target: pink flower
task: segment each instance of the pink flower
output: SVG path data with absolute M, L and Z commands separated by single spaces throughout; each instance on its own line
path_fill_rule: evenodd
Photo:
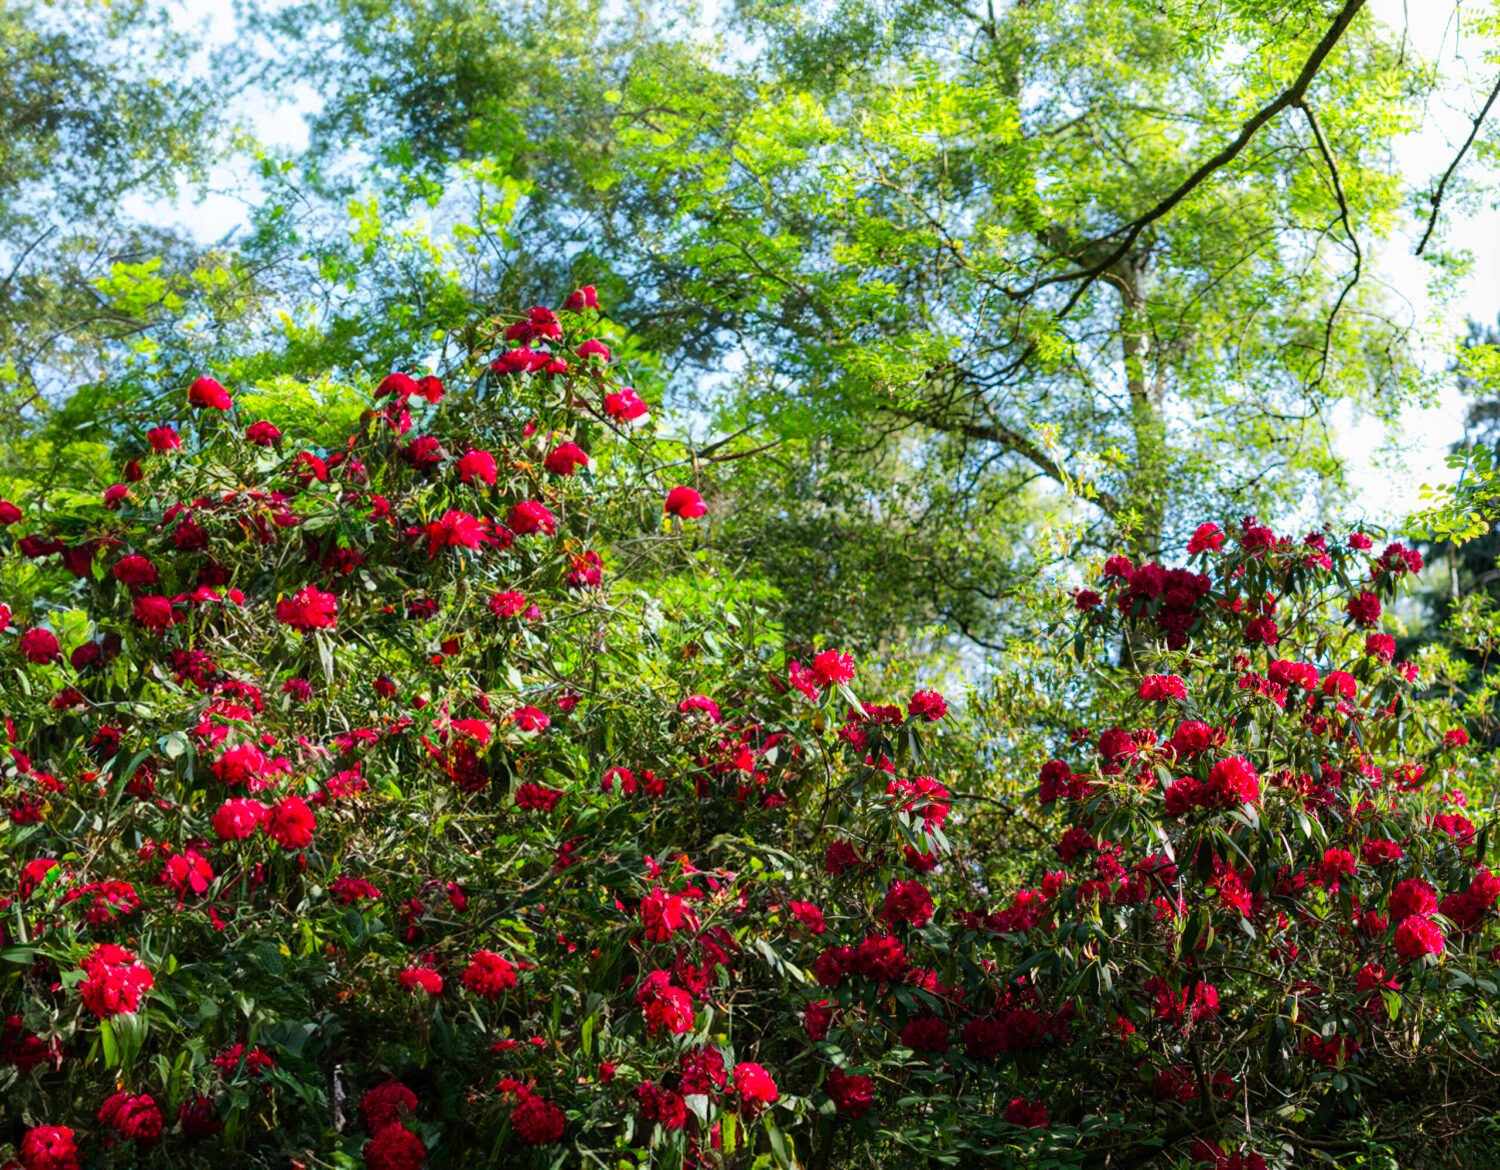
M 599 309 L 595 286 L 586 285 L 568 295 L 563 304 L 564 310 L 572 312 L 581 312 L 586 308 Z
M 612 355 L 607 345 L 596 339 L 590 339 L 583 342 L 575 351 L 577 357 L 586 360 L 592 357 L 597 357 L 606 363 L 612 361 Z
M 685 486 L 676 486 L 668 493 L 664 506 L 664 512 L 685 519 L 694 519 L 707 514 L 707 508 L 698 492 Z
M 232 404 L 231 396 L 218 381 L 209 376 L 201 376 L 190 385 L 188 397 L 190 405 L 197 409 L 206 408 L 221 411 L 228 411 Z

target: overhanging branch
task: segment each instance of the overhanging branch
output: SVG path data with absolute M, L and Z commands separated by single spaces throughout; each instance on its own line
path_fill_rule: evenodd
M 1022 300 L 1051 285 L 1076 282 L 1080 283 L 1059 315 L 1066 315 L 1095 281 L 1127 255 L 1145 229 L 1165 216 L 1216 172 L 1234 160 L 1267 122 L 1288 107 L 1300 103 L 1325 60 L 1363 6 L 1366 0 L 1347 0 L 1311 54 L 1291 86 L 1249 118 L 1233 141 L 1201 165 L 1174 190 L 1148 211 L 1095 243 L 1123 235 L 1121 242 L 1096 263 L 1070 271 L 1041 278 L 1020 289 L 1006 288 L 1005 293 L 1013 299 Z

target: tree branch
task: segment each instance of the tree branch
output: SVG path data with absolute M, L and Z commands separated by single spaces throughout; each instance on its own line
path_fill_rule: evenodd
M 1126 255 L 1146 228 L 1165 216 L 1217 171 L 1235 159 L 1265 124 L 1286 108 L 1300 102 L 1329 53 L 1342 37 L 1355 16 L 1364 6 L 1365 0 L 1347 0 L 1311 54 L 1291 86 L 1249 118 L 1233 141 L 1201 165 L 1173 191 L 1143 215 L 1111 232 L 1104 240 L 1124 234 L 1122 242 L 1096 264 L 1041 278 L 1024 288 L 1004 290 L 1014 300 L 1024 299 L 1053 284 L 1081 282 L 1059 315 L 1068 313 L 1091 284 Z
M 1065 486 L 1075 481 L 1056 460 L 1052 459 L 1041 446 L 1020 432 L 1001 423 L 981 423 L 976 421 L 942 417 L 907 408 L 886 407 L 895 415 L 945 433 L 957 433 L 969 438 L 995 443 L 1024 457 L 1050 478 Z M 1124 510 L 1121 501 L 1111 493 L 1096 488 L 1090 500 L 1113 519 Z
M 1319 386 L 1326 374 L 1331 348 L 1332 336 L 1337 317 L 1347 297 L 1357 284 L 1362 274 L 1362 251 L 1352 225 L 1346 196 L 1331 148 L 1311 106 L 1300 98 L 1297 104 L 1304 112 L 1323 160 L 1328 168 L 1339 211 L 1341 221 L 1350 242 L 1354 257 L 1354 269 L 1336 301 L 1325 323 L 1325 335 L 1318 373 L 1308 389 Z
M 1415 251 L 1415 255 L 1421 256 L 1435 228 L 1447 185 L 1477 137 L 1479 131 L 1490 110 L 1500 96 L 1500 78 L 1496 83 L 1479 114 L 1472 119 L 1471 131 L 1458 152 L 1441 178 L 1437 188 L 1430 198 L 1431 210 L 1424 233 Z

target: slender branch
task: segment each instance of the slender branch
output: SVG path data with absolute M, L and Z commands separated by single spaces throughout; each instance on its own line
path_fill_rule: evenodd
M 1333 332 L 1338 315 L 1347 297 L 1360 280 L 1362 273 L 1362 250 L 1352 224 L 1347 200 L 1337 165 L 1327 139 L 1311 106 L 1300 98 L 1297 104 L 1304 112 L 1321 155 L 1328 169 L 1339 210 L 1340 219 L 1350 242 L 1354 257 L 1354 269 L 1336 301 L 1325 323 L 1325 333 L 1318 374 L 1308 388 L 1314 388 L 1321 384 L 1326 374 L 1330 353 Z
M 1066 315 L 1097 278 L 1125 257 L 1145 229 L 1165 216 L 1206 180 L 1237 157 L 1265 124 L 1286 108 L 1300 102 L 1323 63 L 1364 4 L 1366 0 L 1347 0 L 1311 54 L 1291 86 L 1247 120 L 1234 140 L 1201 165 L 1174 190 L 1146 213 L 1112 232 L 1104 240 L 1123 234 L 1122 242 L 1098 262 L 1088 266 L 1038 279 L 1025 288 L 1004 290 L 1013 299 L 1024 299 L 1052 284 L 1081 282 L 1059 315 Z
M 1416 255 L 1421 256 L 1435 228 L 1447 185 L 1476 139 L 1480 129 L 1490 110 L 1500 96 L 1500 78 L 1496 82 L 1479 114 L 1473 118 L 1470 133 L 1441 178 L 1437 188 L 1430 198 L 1431 210 L 1424 233 L 1415 251 Z

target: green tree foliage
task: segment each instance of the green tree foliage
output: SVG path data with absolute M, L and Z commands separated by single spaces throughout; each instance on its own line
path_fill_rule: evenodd
M 266 19 L 285 47 L 284 69 L 322 83 L 310 184 L 341 196 L 376 182 L 396 207 L 432 204 L 474 251 L 469 289 L 483 303 L 518 304 L 577 265 L 599 273 L 620 320 L 661 356 L 674 389 L 727 432 L 778 443 L 791 472 L 764 474 L 771 508 L 743 478 L 727 488 L 745 501 L 722 535 L 761 556 L 763 570 L 837 622 L 878 589 L 901 601 L 910 629 L 937 620 L 984 640 L 1036 558 L 1004 555 L 1069 498 L 1075 539 L 1124 530 L 1147 552 L 1205 508 L 1251 512 L 1340 499 L 1342 470 L 1328 439 L 1331 411 L 1349 399 L 1391 418 L 1413 387 L 1407 322 L 1370 278 L 1371 256 L 1427 177 L 1397 174 L 1384 144 L 1414 123 L 1434 75 L 1356 0 L 1340 6 L 1236 3 L 740 3 L 728 10 L 721 40 L 701 35 L 692 6 L 657 5 L 610 23 L 590 6 L 455 4 L 440 0 L 331 0 Z M 784 511 L 841 525 L 817 574 L 780 555 Z M 495 206 L 508 208 L 500 230 L 484 222 Z
M 172 28 L 165 6 L 150 0 L 57 4 L 34 0 L 6 0 L 0 7 L 0 259 L 0 347 L 6 408 L 13 412 L 49 395 L 56 397 L 97 376 L 109 346 L 133 334 L 152 307 L 174 308 L 171 274 L 192 267 L 191 248 L 177 235 L 129 212 L 130 199 L 175 198 L 206 176 L 223 90 L 185 75 L 193 43 Z M 136 300 L 113 298 L 101 283 L 134 280 Z

